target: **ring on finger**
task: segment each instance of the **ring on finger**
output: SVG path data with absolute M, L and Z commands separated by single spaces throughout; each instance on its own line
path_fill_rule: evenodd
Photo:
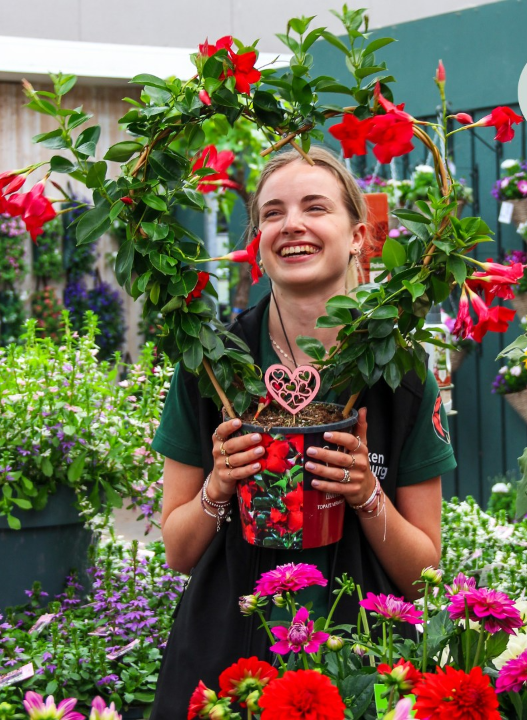
M 220 447 L 220 453 L 222 456 L 226 456 L 227 454 L 227 452 L 224 447 L 225 442 L 222 439 Z
M 351 463 L 348 469 L 353 469 L 355 465 L 356 461 L 355 455 L 353 453 L 351 456 Z
M 338 482 L 342 483 L 346 483 L 346 484 L 351 482 L 351 478 L 350 476 L 349 469 L 348 468 L 344 468 L 344 474 L 343 478 Z
M 230 463 L 229 457 L 227 454 L 225 457 L 225 464 L 227 468 L 232 469 L 232 467 Z
M 228 476 L 230 478 L 231 478 L 232 472 L 232 468 L 230 471 L 229 469 Z
M 361 438 L 360 436 L 356 436 L 357 442 L 356 448 L 352 451 L 353 453 L 357 451 L 361 446 L 362 443 Z
M 224 438 L 219 435 L 217 431 L 217 429 L 215 429 L 214 433 L 213 433 L 217 440 L 221 443 L 225 442 L 224 441 Z

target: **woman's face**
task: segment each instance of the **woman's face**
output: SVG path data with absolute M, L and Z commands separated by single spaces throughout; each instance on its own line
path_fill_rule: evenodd
M 311 291 L 327 289 L 328 296 L 344 292 L 345 278 L 351 252 L 362 244 L 364 232 L 364 224 L 353 223 L 344 203 L 342 186 L 332 172 L 320 166 L 311 166 L 299 159 L 274 172 L 263 185 L 259 199 L 259 228 L 261 232 L 260 252 L 265 270 L 273 282 L 279 287 Z

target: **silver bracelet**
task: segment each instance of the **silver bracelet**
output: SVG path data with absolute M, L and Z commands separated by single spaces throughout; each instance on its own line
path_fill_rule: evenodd
M 216 519 L 216 532 L 219 532 L 224 521 L 230 522 L 232 510 L 230 506 L 231 502 L 230 500 L 215 503 L 208 498 L 206 490 L 211 474 L 209 475 L 204 482 L 200 496 L 201 505 L 204 512 L 211 517 Z M 212 512 L 207 508 L 207 504 L 211 507 L 218 509 L 216 513 Z
M 211 507 L 218 508 L 223 508 L 229 506 L 231 502 L 231 499 L 224 501 L 219 501 L 215 502 L 209 499 L 207 492 L 207 489 L 212 473 L 209 473 L 203 484 L 202 489 L 202 500 L 206 503 Z
M 378 479 L 375 475 L 375 486 L 373 491 L 369 497 L 366 501 L 358 505 L 349 505 L 354 511 L 367 510 L 368 508 L 375 500 L 381 493 L 381 487 Z

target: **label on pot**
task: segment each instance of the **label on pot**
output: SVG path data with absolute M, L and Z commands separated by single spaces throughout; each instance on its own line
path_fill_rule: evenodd
M 39 617 L 35 623 L 28 631 L 29 634 L 33 634 L 38 633 L 43 629 L 50 624 L 52 620 L 56 617 L 56 614 L 46 613 Z
M 141 641 L 137 638 L 132 641 L 126 645 L 111 653 L 106 656 L 108 660 L 114 660 L 124 655 L 130 651 Z
M 262 434 L 262 444 L 266 451 L 261 461 L 261 471 L 252 477 L 239 482 L 237 489 L 241 522 L 244 539 L 252 545 L 285 549 L 303 549 L 320 547 L 337 542 L 341 539 L 346 504 L 342 495 L 335 493 L 326 493 L 312 488 L 311 483 L 314 476 L 304 468 L 305 450 L 311 446 L 324 447 L 331 449 L 338 449 L 323 438 L 324 427 L 320 431 L 306 434 Z
M 502 202 L 498 219 L 499 222 L 506 224 L 511 224 L 513 211 L 514 211 L 514 204 L 510 202 Z
M 29 663 L 25 665 L 4 675 L 0 675 L 0 687 L 6 687 L 23 681 L 33 676 L 34 672 L 33 663 Z

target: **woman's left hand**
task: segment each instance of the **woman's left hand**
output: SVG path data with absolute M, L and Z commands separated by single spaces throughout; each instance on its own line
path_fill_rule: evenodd
M 371 470 L 368 456 L 366 408 L 360 408 L 358 415 L 358 422 L 355 428 L 355 434 L 343 432 L 333 432 L 323 434 L 325 439 L 338 446 L 339 450 L 330 450 L 321 448 L 309 447 L 305 453 L 313 460 L 305 463 L 305 468 L 317 477 L 312 480 L 312 486 L 323 492 L 342 494 L 350 505 L 360 505 L 368 500 L 375 488 L 376 480 Z

